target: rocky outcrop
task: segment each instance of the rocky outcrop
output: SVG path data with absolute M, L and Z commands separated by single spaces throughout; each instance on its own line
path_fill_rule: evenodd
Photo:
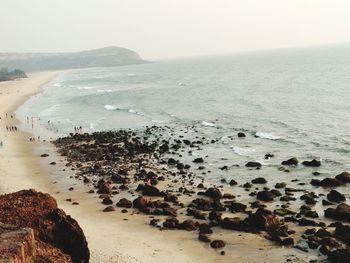
M 90 255 L 86 239 L 82 230 L 76 221 L 68 215 L 62 210 L 57 207 L 56 200 L 48 194 L 44 194 L 33 190 L 24 190 L 17 192 L 0 196 L 0 222 L 19 228 L 32 228 L 35 238 L 40 245 L 38 254 L 44 257 L 48 250 L 55 251 L 55 254 L 62 254 L 64 258 L 68 258 L 69 261 L 42 261 L 45 262 L 89 262 Z M 21 262 L 30 262 L 28 261 L 18 261 Z

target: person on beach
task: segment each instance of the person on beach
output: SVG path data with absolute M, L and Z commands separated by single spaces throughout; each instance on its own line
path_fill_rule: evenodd
M 0 147 L 3 147 L 3 141 L 0 141 Z

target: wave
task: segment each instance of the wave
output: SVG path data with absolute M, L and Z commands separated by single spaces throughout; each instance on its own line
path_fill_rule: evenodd
M 124 109 L 119 107 L 115 105 L 111 105 L 108 104 L 104 105 L 104 108 L 109 111 L 123 111 L 127 112 L 141 116 L 145 116 L 144 114 L 133 109 Z
M 121 108 L 116 107 L 118 106 L 112 105 L 107 104 L 103 106 L 105 107 L 104 108 L 109 111 L 121 110 Z
M 96 87 L 90 86 L 78 86 L 77 89 L 80 90 L 87 90 L 96 89 Z
M 261 132 L 257 132 L 255 135 L 260 138 L 273 140 L 277 140 L 282 139 L 282 138 L 271 133 Z
M 255 149 L 251 148 L 243 148 L 235 146 L 231 146 L 231 147 L 236 154 L 243 156 L 250 156 L 252 152 L 253 154 L 255 151 Z
M 165 121 L 152 119 L 151 121 L 155 123 L 165 123 Z
M 98 89 L 97 92 L 102 93 L 110 93 L 114 91 L 110 89 L 105 90 L 103 89 L 102 89 Z
M 215 124 L 210 122 L 204 121 L 202 121 L 202 125 L 204 126 L 213 127 L 215 126 Z

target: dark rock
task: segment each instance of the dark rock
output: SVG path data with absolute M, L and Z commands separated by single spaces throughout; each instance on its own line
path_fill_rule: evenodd
M 307 218 L 302 218 L 298 220 L 299 224 L 299 226 L 318 226 L 318 223 L 312 220 L 306 219 Z
M 204 223 L 200 225 L 199 228 L 199 233 L 202 234 L 212 234 L 213 232 L 210 227 L 207 223 Z
M 102 203 L 106 205 L 110 205 L 114 203 L 113 202 L 109 197 L 105 197 L 104 199 L 103 197 Z
M 350 250 L 348 249 L 339 249 L 332 251 L 329 253 L 328 254 L 328 258 L 330 262 L 335 263 L 350 263 Z
M 343 183 L 338 180 L 333 178 L 326 178 L 322 180 L 321 181 L 317 179 L 312 179 L 311 181 L 311 185 L 317 186 L 328 187 L 335 187 L 343 185 L 341 184 Z
M 215 200 L 222 198 L 222 194 L 219 189 L 212 187 L 208 189 L 204 194 L 204 195 L 209 197 Z
M 278 189 L 285 188 L 286 187 L 286 183 L 282 182 L 283 183 L 276 183 L 275 188 Z
M 180 229 L 190 231 L 196 230 L 196 226 L 194 221 L 189 219 L 190 220 L 186 220 L 181 223 L 178 224 L 177 228 Z
M 215 240 L 211 242 L 210 245 L 211 247 L 217 249 L 225 247 L 225 242 L 221 240 Z
M 262 177 L 260 177 L 253 179 L 251 182 L 254 184 L 266 184 L 267 183 L 266 179 Z
M 187 214 L 190 216 L 192 216 L 197 219 L 203 219 L 204 221 L 205 217 L 205 214 L 200 211 L 196 209 L 188 208 L 187 210 Z
M 176 218 L 168 218 L 168 220 L 167 218 L 163 224 L 163 227 L 166 228 L 171 229 L 175 229 L 177 226 L 179 222 Z
M 257 199 L 263 201 L 270 202 L 268 201 L 273 201 L 275 196 L 270 191 L 264 190 L 265 191 L 261 191 L 257 193 Z
M 282 165 L 297 165 L 299 162 L 297 158 L 296 157 L 292 157 L 294 158 L 291 158 L 287 160 L 281 162 Z
M 211 241 L 208 236 L 203 234 L 199 234 L 198 239 L 203 242 L 208 243 L 212 242 Z
M 133 202 L 133 206 L 141 211 L 142 211 L 147 207 L 148 201 L 146 198 L 142 197 L 140 197 L 136 198 Z
M 329 218 L 332 218 L 338 220 L 350 221 L 350 206 L 344 203 L 342 203 L 338 205 L 336 209 L 332 208 L 329 208 L 325 210 L 325 216 Z
M 345 195 L 342 194 L 335 190 L 331 190 L 327 195 L 327 199 L 332 202 L 336 202 L 337 203 L 345 201 Z
M 171 207 L 167 207 L 163 208 L 163 214 L 166 215 L 172 216 L 175 217 L 177 216 L 177 210 L 175 208 Z
M 251 162 L 247 162 L 245 165 L 246 167 L 257 168 L 261 168 L 262 166 L 262 164 L 258 162 L 254 162 L 250 161 Z
M 239 138 L 243 138 L 246 137 L 245 133 L 241 132 L 238 132 L 237 135 Z
M 234 180 L 233 179 L 232 180 L 231 179 L 229 183 L 231 186 L 239 184 Z
M 335 178 L 341 182 L 345 184 L 348 183 L 350 183 L 350 173 L 348 172 L 343 172 L 339 174 L 335 177 Z
M 227 217 L 220 221 L 220 223 L 221 227 L 225 229 L 235 230 L 240 231 L 244 230 L 244 225 L 243 221 L 239 218 L 238 217 L 232 218 L 227 218 Z
M 268 210 L 259 208 L 254 214 L 250 214 L 246 220 L 249 224 L 250 226 L 267 231 L 274 228 L 279 228 L 280 224 L 280 222 L 277 216 L 272 212 Z
M 129 200 L 125 198 L 123 198 L 119 200 L 116 205 L 117 205 L 117 207 L 131 208 L 132 206 L 132 202 Z
M 342 240 L 345 244 L 350 245 L 350 226 L 348 225 L 338 224 L 336 227 L 335 231 L 335 235 L 338 239 Z
M 165 195 L 163 191 L 162 193 L 157 187 L 151 185 L 145 184 L 141 185 L 141 184 L 137 187 L 136 191 L 142 191 L 142 194 L 148 196 L 163 196 Z
M 321 162 L 315 159 L 311 160 L 313 161 L 306 161 L 302 162 L 302 165 L 310 167 L 319 167 L 321 166 Z
M 245 212 L 247 207 L 245 204 L 240 203 L 236 202 L 232 202 L 228 207 L 228 209 L 232 212 Z
M 203 163 L 204 162 L 203 158 L 199 157 L 200 158 L 196 158 L 192 161 L 195 163 Z
M 112 206 L 108 206 L 102 211 L 105 212 L 110 212 L 115 211 L 115 208 Z

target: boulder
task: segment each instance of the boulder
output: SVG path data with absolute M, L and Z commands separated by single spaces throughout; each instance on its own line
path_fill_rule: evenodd
M 278 218 L 273 212 L 266 209 L 259 208 L 255 213 L 251 214 L 246 218 L 246 222 L 252 227 L 267 231 L 274 228 L 278 228 L 280 226 L 280 222 Z
M 192 161 L 195 163 L 203 163 L 204 162 L 203 158 L 199 157 L 200 158 L 196 158 Z
M 255 168 L 261 168 L 262 166 L 262 164 L 258 162 L 254 162 L 250 161 L 249 163 L 248 161 L 245 165 L 246 167 Z
M 0 196 L 0 218 L 3 223 L 13 225 L 19 227 L 28 227 L 33 229 L 35 237 L 38 241 L 59 249 L 63 253 L 69 255 L 74 262 L 89 262 L 90 254 L 87 242 L 83 232 L 77 222 L 58 207 L 55 199 L 49 195 L 38 192 L 34 190 L 23 190 L 15 193 L 3 195 Z
M 345 201 L 345 195 L 342 194 L 335 190 L 331 190 L 327 195 L 327 199 L 332 202 L 336 202 L 337 203 Z
M 282 165 L 287 165 L 289 166 L 294 165 L 298 165 L 299 162 L 297 158 L 296 157 L 292 157 L 294 158 L 291 158 L 287 160 L 281 162 Z
M 211 247 L 217 249 L 225 247 L 225 242 L 221 240 L 215 240 L 211 242 L 210 245 Z
M 158 188 L 152 185 L 144 184 L 139 184 L 136 190 L 137 191 L 141 191 L 143 195 L 150 196 L 165 196 L 165 193 L 160 191 Z
M 325 210 L 325 216 L 329 218 L 332 218 L 337 220 L 350 221 L 350 206 L 344 203 L 340 203 L 335 209 L 333 208 L 329 208 Z
M 326 178 L 322 180 L 321 181 L 317 179 L 312 179 L 311 181 L 311 185 L 317 186 L 328 187 L 334 187 L 341 186 L 343 183 L 340 181 L 336 179 L 332 178 Z
M 125 198 L 123 198 L 119 200 L 116 205 L 118 207 L 131 208 L 132 206 L 132 202 L 129 200 Z
M 243 138 L 246 137 L 245 133 L 241 132 L 238 132 L 237 135 L 239 138 Z
M 257 199 L 262 201 L 269 202 L 274 200 L 275 196 L 274 194 L 269 191 L 265 190 L 258 192 L 257 195 Z
M 251 182 L 254 184 L 266 184 L 267 182 L 267 180 L 266 179 L 262 177 L 260 177 L 253 179 Z
M 177 228 L 180 229 L 190 231 L 196 230 L 196 225 L 194 221 L 189 219 L 190 220 L 186 220 L 181 223 L 178 224 Z
M 319 167 L 321 166 L 321 162 L 318 160 L 314 159 L 311 161 L 306 161 L 302 162 L 302 165 L 310 167 Z
M 133 203 L 133 207 L 139 209 L 141 211 L 145 211 L 143 210 L 147 207 L 148 203 L 148 200 L 145 198 L 141 196 L 134 199 Z
M 345 248 L 343 249 L 338 249 L 331 251 L 328 255 L 328 260 L 333 263 L 350 263 L 350 249 L 345 249 Z
M 208 189 L 204 194 L 204 195 L 216 200 L 222 198 L 222 194 L 219 189 L 212 187 Z
M 335 177 L 338 181 L 339 181 L 345 184 L 348 183 L 350 183 L 350 173 L 348 172 L 343 172 L 339 174 Z

